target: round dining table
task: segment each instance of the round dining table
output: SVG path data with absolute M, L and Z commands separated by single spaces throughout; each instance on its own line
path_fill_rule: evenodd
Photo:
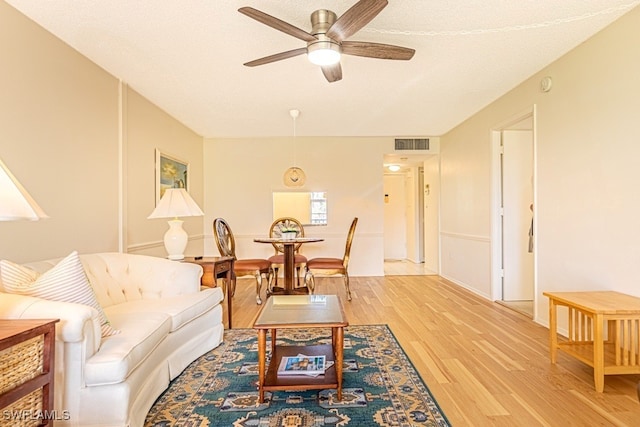
M 308 243 L 320 242 L 324 240 L 323 238 L 309 237 L 298 237 L 294 238 L 258 238 L 254 239 L 254 242 L 261 243 L 278 244 L 283 246 L 284 254 L 284 287 L 273 287 L 270 292 L 273 294 L 283 294 L 287 295 L 292 294 L 310 293 L 310 291 L 306 285 L 298 288 L 294 287 L 295 248 L 301 244 Z

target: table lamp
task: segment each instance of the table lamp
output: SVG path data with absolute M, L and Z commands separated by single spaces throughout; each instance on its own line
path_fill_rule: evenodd
M 48 217 L 35 201 L 18 181 L 0 159 L 0 221 L 31 220 L 36 220 L 43 219 Z
M 172 260 L 180 260 L 184 259 L 184 251 L 187 245 L 188 235 L 182 227 L 183 221 L 177 217 L 203 216 L 204 213 L 184 188 L 168 188 L 164 193 L 158 204 L 148 219 L 161 218 L 174 218 L 168 221 L 169 227 L 168 231 L 164 234 L 164 243 L 168 254 L 168 258 Z

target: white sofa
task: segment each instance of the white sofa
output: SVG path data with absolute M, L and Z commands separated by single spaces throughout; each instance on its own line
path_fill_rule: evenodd
M 101 337 L 98 310 L 87 305 L 45 300 L 34 297 L 5 293 L 0 281 L 0 318 L 61 318 L 56 327 L 55 382 L 55 407 L 59 415 L 68 410 L 69 420 L 56 421 L 55 426 L 142 426 L 147 413 L 158 396 L 167 388 L 170 381 L 181 373 L 185 367 L 197 358 L 220 344 L 223 338 L 222 307 L 223 294 L 220 288 L 199 289 L 202 269 L 199 265 L 140 255 L 113 253 L 79 255 L 80 259 L 98 300 L 113 328 L 121 331 L 116 335 Z M 48 260 L 24 265 L 38 272 L 43 272 L 55 265 L 58 260 Z

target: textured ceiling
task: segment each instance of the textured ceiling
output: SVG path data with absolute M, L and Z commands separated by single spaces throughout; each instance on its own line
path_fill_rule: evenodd
M 311 11 L 325 7 L 339 16 L 357 1 L 327 0 L 123 0 L 8 0 L 6 1 L 199 134 L 208 137 L 290 136 L 293 130 L 290 108 L 302 111 L 295 127 L 298 136 L 435 136 L 443 134 L 640 3 L 636 0 L 394 0 L 371 22 L 348 40 L 395 44 L 416 49 L 415 57 L 408 62 L 342 56 L 343 81 L 328 84 L 318 67 L 310 64 L 304 55 L 251 69 L 242 63 L 279 52 L 303 47 L 305 43 L 236 12 L 239 7 L 250 6 L 309 31 Z

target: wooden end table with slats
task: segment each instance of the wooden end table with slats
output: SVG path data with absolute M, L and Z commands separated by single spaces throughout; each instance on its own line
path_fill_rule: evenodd
M 589 292 L 544 292 L 543 295 L 549 297 L 550 363 L 556 364 L 558 349 L 594 368 L 594 383 L 597 392 L 604 392 L 604 375 L 640 374 L 640 298 L 613 291 L 593 291 Z M 566 307 L 568 316 L 568 338 L 558 340 L 558 307 Z

